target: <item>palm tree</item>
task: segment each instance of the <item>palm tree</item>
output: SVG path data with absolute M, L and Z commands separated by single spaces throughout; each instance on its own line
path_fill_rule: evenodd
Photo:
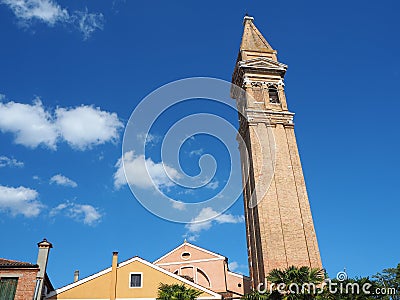
M 305 266 L 299 267 L 291 266 L 283 270 L 277 269 L 272 270 L 267 277 L 269 283 L 279 290 L 279 295 L 276 290 L 271 294 L 270 298 L 286 300 L 311 299 L 315 298 L 317 296 L 318 286 L 324 281 L 324 270 Z
M 241 299 L 244 300 L 268 300 L 270 295 L 269 293 L 260 293 L 259 291 L 255 290 L 251 292 L 244 295 Z
M 160 283 L 160 285 L 158 289 L 158 298 L 156 299 L 163 300 L 195 300 L 202 292 L 191 288 L 187 288 L 184 284 L 166 284 Z

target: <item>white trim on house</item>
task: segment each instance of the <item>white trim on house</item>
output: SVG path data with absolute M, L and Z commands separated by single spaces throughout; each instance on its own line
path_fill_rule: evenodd
M 158 263 L 154 262 L 155 265 L 162 266 L 174 265 L 181 264 L 190 263 L 205 262 L 210 261 L 225 260 L 225 257 L 221 257 L 223 258 L 211 258 L 205 259 L 191 260 L 187 260 L 176 262 L 162 263 Z
M 112 268 L 110 267 L 108 268 L 103 270 L 99 272 L 87 277 L 70 284 L 63 287 L 50 292 L 50 293 L 47 294 L 46 297 L 51 297 L 53 296 L 61 293 L 75 287 L 87 282 L 103 275 L 109 272 L 111 272 Z M 81 300 L 79 299 L 74 299 L 77 300 Z M 91 300 L 95 300 L 97 299 L 93 299 Z
M 198 250 L 209 254 L 217 257 L 220 259 L 225 259 L 227 258 L 221 255 L 202 248 L 185 241 L 184 243 L 178 246 L 166 254 L 155 261 L 152 263 L 156 264 L 161 260 L 163 259 L 172 253 L 179 249 L 185 245 L 187 245 L 193 248 Z
M 249 277 L 245 275 L 239 274 L 228 270 L 228 274 L 241 278 L 245 279 L 249 279 Z
M 117 269 L 118 269 L 135 261 L 138 261 L 154 269 L 163 273 L 180 281 L 201 291 L 212 295 L 212 297 L 200 297 L 197 299 L 222 299 L 222 296 L 208 289 L 190 281 L 184 278 L 170 272 L 143 259 L 136 256 L 117 265 Z M 82 279 L 76 282 L 55 290 L 46 295 L 47 297 L 51 297 L 73 288 L 79 285 L 94 279 L 107 273 L 111 272 L 112 268 L 110 267 L 106 269 L 90 276 Z M 85 299 L 73 299 L 76 300 L 87 300 Z M 102 299 L 90 299 L 93 300 L 104 300 Z
M 136 257 L 136 261 L 137 260 L 148 266 L 161 272 L 172 277 L 198 289 L 213 296 L 214 296 L 214 298 L 206 297 L 200 297 L 197 299 L 221 299 L 222 297 L 221 295 L 206 288 L 190 281 L 182 277 L 181 277 L 153 264 L 138 257 Z
M 23 276 L 23 274 L 21 273 L 1 273 L 0 271 L 0 278 L 18 278 Z

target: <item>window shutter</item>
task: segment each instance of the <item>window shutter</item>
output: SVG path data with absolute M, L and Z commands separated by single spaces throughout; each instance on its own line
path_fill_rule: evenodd
M 15 295 L 18 281 L 18 278 L 1 278 L 0 281 L 0 300 L 14 300 Z

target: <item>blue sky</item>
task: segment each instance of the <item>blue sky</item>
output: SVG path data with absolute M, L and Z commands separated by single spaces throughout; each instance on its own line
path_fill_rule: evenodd
M 204 76 L 230 80 L 236 59 L 242 31 L 242 20 L 246 11 L 255 17 L 255 24 L 278 52 L 278 60 L 289 65 L 285 81 L 289 108 L 296 113 L 296 132 L 324 267 L 332 277 L 345 267 L 350 276 L 370 275 L 399 262 L 398 217 L 400 208 L 398 188 L 399 148 L 397 112 L 400 108 L 398 86 L 400 78 L 398 2 L 385 0 L 379 2 L 351 1 L 285 1 L 281 2 L 231 1 L 172 2 L 160 1 L 75 1 L 23 0 L 0 0 L 0 7 L 0 171 L 0 232 L 2 239 L 0 256 L 25 261 L 36 261 L 36 243 L 46 236 L 53 243 L 48 272 L 56 288 L 72 281 L 74 269 L 79 269 L 83 277 L 110 265 L 112 251 L 119 250 L 121 260 L 138 254 L 151 262 L 182 242 L 185 236 L 195 240 L 195 244 L 227 256 L 237 271 L 246 273 L 246 252 L 243 207 L 240 199 L 219 219 L 200 227 L 168 222 L 145 210 L 117 175 L 124 129 L 133 110 L 145 96 L 166 83 L 187 77 Z M 214 155 L 219 167 L 212 185 L 198 193 L 182 195 L 181 191 L 165 188 L 170 196 L 182 201 L 195 201 L 220 190 L 224 183 L 226 152 L 219 142 L 200 135 L 182 145 L 182 165 L 188 174 L 196 175 L 199 171 L 198 156 L 207 153 Z M 205 112 L 218 114 L 234 123 L 235 113 L 225 108 L 192 101 L 161 118 L 154 128 L 154 147 L 147 154 L 155 165 L 161 162 L 156 141 L 180 113 Z

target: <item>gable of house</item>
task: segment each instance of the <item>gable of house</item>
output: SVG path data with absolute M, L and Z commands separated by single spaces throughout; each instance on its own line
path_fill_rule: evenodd
M 59 289 L 48 295 L 47 299 L 110 299 L 110 293 L 113 288 L 116 290 L 116 299 L 134 299 L 143 298 L 156 299 L 158 294 L 158 288 L 160 283 L 169 284 L 183 284 L 187 287 L 192 288 L 201 292 L 200 299 L 221 299 L 221 296 L 212 291 L 193 283 L 152 264 L 138 257 L 135 257 L 119 264 L 117 268 L 115 288 L 111 286 L 112 267 Z M 131 274 L 140 274 L 141 280 L 141 287 L 131 287 Z
M 162 265 L 170 263 L 183 262 L 190 260 L 191 261 L 206 260 L 210 261 L 211 260 L 227 260 L 224 256 L 199 247 L 189 243 L 186 240 L 185 242 L 155 261 L 154 264 L 158 265 Z

